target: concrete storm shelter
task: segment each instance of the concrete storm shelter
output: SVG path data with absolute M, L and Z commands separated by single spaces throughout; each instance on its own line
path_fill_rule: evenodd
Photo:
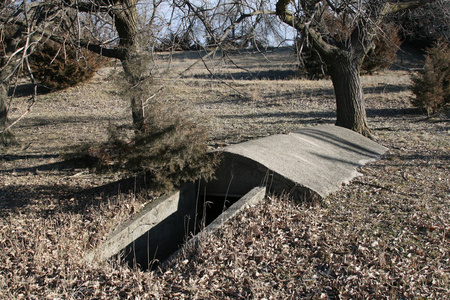
M 295 201 L 319 201 L 358 175 L 357 168 L 380 157 L 388 149 L 357 133 L 347 129 L 330 125 L 312 126 L 291 133 L 275 135 L 229 146 L 219 150 L 222 160 L 216 171 L 216 180 L 206 183 L 187 183 L 178 190 L 148 204 L 136 215 L 120 226 L 100 245 L 84 258 L 88 261 L 102 261 L 118 254 L 132 264 L 147 269 L 165 261 L 181 248 L 189 237 L 195 236 L 188 243 L 193 244 L 198 240 L 196 234 L 201 231 L 208 233 L 216 232 L 229 219 L 249 205 L 255 205 L 262 200 L 267 192 L 278 194 L 288 194 Z
M 223 157 L 222 162 L 216 173 L 217 180 L 205 185 L 206 193 L 210 193 L 234 195 L 243 195 L 255 186 L 266 185 L 269 192 L 280 193 L 286 193 L 298 200 L 320 199 L 339 189 L 343 183 L 347 183 L 353 178 L 359 175 L 357 168 L 378 158 L 387 151 L 387 148 L 353 131 L 344 128 L 331 125 L 322 125 L 313 127 L 307 127 L 291 133 L 275 135 L 225 147 L 222 151 Z

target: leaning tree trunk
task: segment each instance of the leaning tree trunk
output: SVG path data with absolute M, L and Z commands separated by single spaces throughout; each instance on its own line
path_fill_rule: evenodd
M 365 105 L 360 75 L 362 59 L 352 57 L 348 55 L 340 55 L 328 64 L 330 74 L 333 84 L 335 93 L 337 108 L 337 116 L 336 125 L 350 129 L 368 137 L 372 137 L 367 121 Z

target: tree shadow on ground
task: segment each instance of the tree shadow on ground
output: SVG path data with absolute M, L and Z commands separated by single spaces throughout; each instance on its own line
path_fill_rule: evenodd
M 250 114 L 234 115 L 222 115 L 218 118 L 227 119 L 234 119 L 238 120 L 243 119 L 263 119 L 259 122 L 266 123 L 268 122 L 273 123 L 273 121 L 268 121 L 268 119 L 284 118 L 281 120 L 274 121 L 277 123 L 286 122 L 284 119 L 295 119 L 297 123 L 298 122 L 304 124 L 317 123 L 317 120 L 324 120 L 328 119 L 335 118 L 335 113 L 331 111 L 322 111 L 324 112 L 317 111 L 302 113 L 304 112 L 292 112 L 288 113 L 284 112 L 262 113 L 261 114 L 255 113 Z
M 89 208 L 97 207 L 102 203 L 120 195 L 126 195 L 132 193 L 136 195 L 140 194 L 144 195 L 148 191 L 152 190 L 152 183 L 144 176 L 136 176 L 121 179 L 97 186 L 89 188 L 65 183 L 57 184 L 13 184 L 0 187 L 0 216 L 5 216 L 11 213 L 18 213 L 34 206 L 41 207 L 35 211 L 45 216 L 61 211 L 79 214 L 85 213 Z M 0 171 L 0 174 L 5 173 L 11 173 L 15 172 L 16 176 L 34 176 L 29 174 L 30 172 L 37 176 L 45 176 L 45 171 L 53 171 L 57 170 L 62 171 L 61 177 L 70 177 L 69 173 L 73 173 L 74 169 L 72 168 L 70 163 L 64 162 L 52 163 L 26 168 Z
M 410 115 L 418 115 L 418 116 L 422 115 L 422 111 L 420 109 L 416 108 L 391 108 L 371 109 L 370 108 L 365 110 L 368 117 L 394 117 Z
M 392 167 L 412 167 L 416 168 L 423 167 L 427 168 L 433 165 L 437 170 L 442 169 L 444 173 L 448 168 L 450 160 L 450 155 L 444 152 L 436 153 L 428 155 L 424 154 L 401 154 L 397 152 L 391 152 L 384 155 L 385 160 L 390 162 L 387 164 Z M 372 168 L 378 168 L 383 169 L 386 167 L 384 165 L 376 166 L 378 165 L 373 165 Z M 392 159 L 395 158 L 395 160 Z
M 231 94 L 226 97 L 222 97 L 214 101 L 207 102 L 210 104 L 222 104 L 239 106 L 245 104 L 249 104 L 261 107 L 281 106 L 290 105 L 293 103 L 304 101 L 312 101 L 309 99 L 323 97 L 323 100 L 329 102 L 332 98 L 334 102 L 334 91 L 330 88 L 321 88 L 319 89 L 301 89 L 297 91 L 289 91 L 279 94 L 276 92 L 266 92 L 265 90 L 263 95 L 257 93 L 256 98 L 254 96 L 243 94 Z
M 57 158 L 60 156 L 57 154 L 35 154 L 21 155 L 8 154 L 4 155 L 0 155 L 0 161 L 14 161 L 19 160 L 38 159 L 46 159 Z
M 220 115 L 219 118 L 224 119 L 233 119 L 237 120 L 246 119 L 259 119 L 264 123 L 269 122 L 274 123 L 266 120 L 270 119 L 275 119 L 279 118 L 281 122 L 286 122 L 286 119 L 296 120 L 296 122 L 303 124 L 316 124 L 318 119 L 327 122 L 335 121 L 336 115 L 335 110 L 332 111 L 323 111 L 301 112 L 296 111 L 294 112 L 282 112 L 264 113 L 258 114 L 259 113 L 228 115 Z M 421 115 L 420 109 L 412 108 L 406 108 L 396 109 L 387 108 L 385 109 L 367 109 L 367 115 L 370 117 L 395 117 L 407 115 Z
M 40 84 L 35 85 L 31 83 L 23 83 L 25 84 L 20 84 L 15 87 L 16 88 L 12 87 L 9 89 L 8 95 L 9 97 L 13 96 L 18 97 L 30 97 L 35 94 L 35 91 L 38 95 L 42 95 L 50 93 L 56 91 L 51 89 Z
M 93 115 L 95 116 L 66 116 L 44 117 L 46 118 L 40 117 L 34 117 L 22 120 L 20 124 L 20 128 L 31 128 L 37 126 L 42 126 L 58 124 L 58 125 L 67 124 L 87 124 L 91 123 L 95 121 L 120 121 L 124 119 L 120 116 L 112 116 L 114 115 L 106 116 L 99 116 Z
M 29 167 L 21 168 L 16 168 L 5 170 L 0 170 L 0 174 L 19 174 L 36 173 L 42 171 L 65 170 L 73 169 L 73 166 L 66 162 L 57 162 L 53 163 L 49 163 L 41 165 Z M 12 161 L 34 159 L 48 159 L 57 158 L 60 156 L 56 154 L 46 154 L 44 155 L 0 155 L 0 161 Z
M 388 84 L 382 83 L 375 87 L 367 87 L 363 88 L 363 91 L 365 95 L 374 94 L 380 94 L 397 93 L 411 90 L 411 86 L 407 84 Z
M 208 102 L 212 104 L 223 104 L 240 105 L 248 103 L 256 103 L 256 105 L 271 106 L 282 106 L 285 102 L 294 101 L 310 101 L 310 99 L 323 98 L 322 100 L 335 102 L 334 90 L 332 87 L 310 88 L 303 88 L 301 84 L 299 84 L 297 89 L 286 91 L 282 93 L 278 93 L 275 91 L 264 91 L 264 93 L 258 93 L 256 90 L 256 96 L 253 96 L 251 90 L 248 96 L 246 93 L 240 94 L 231 94 L 226 97 L 222 97 L 214 101 Z M 370 87 L 364 88 L 364 93 L 373 97 L 376 94 L 380 94 L 397 93 L 410 90 L 409 85 L 388 85 L 382 85 L 375 87 Z
M 267 61 L 278 60 L 286 62 L 285 57 L 289 57 L 294 54 L 294 49 L 291 47 L 270 47 L 266 48 L 260 49 L 255 48 L 243 49 L 225 49 L 217 50 L 209 59 L 220 59 L 226 57 L 240 59 L 245 58 L 246 61 L 250 59 L 260 60 L 260 57 L 268 57 Z M 190 59 L 196 60 L 202 58 L 211 53 L 206 48 L 201 50 L 180 51 L 168 52 L 160 52 L 156 55 L 163 59 L 183 60 Z
M 220 73 L 198 74 L 194 75 L 186 76 L 186 78 L 191 78 L 193 77 L 199 79 L 209 79 L 214 78 L 212 79 L 233 80 L 287 80 L 300 77 L 297 70 L 275 70 L 255 71 L 245 72 L 247 71 L 238 72 Z

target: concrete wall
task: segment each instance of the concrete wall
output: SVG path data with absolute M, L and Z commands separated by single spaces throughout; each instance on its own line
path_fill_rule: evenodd
M 260 163 L 246 157 L 227 152 L 221 153 L 222 159 L 220 164 L 215 173 L 215 180 L 206 183 L 202 182 L 200 190 L 202 191 L 206 190 L 206 194 L 228 195 L 234 197 L 241 197 L 246 194 L 255 187 L 263 186 L 266 187 L 268 193 L 279 194 L 288 194 L 294 199 L 302 201 L 310 201 L 322 198 L 312 190 L 301 185 L 269 169 Z
M 193 226 L 193 221 L 187 222 L 194 219 L 196 203 L 196 189 L 194 184 L 186 184 L 180 190 L 165 197 L 162 197 L 150 203 L 143 208 L 141 212 L 115 230 L 104 243 L 89 253 L 85 258 L 86 261 L 103 261 L 119 253 L 124 249 L 131 254 L 135 252 L 140 262 L 148 263 L 149 259 L 165 259 L 164 255 L 174 252 L 182 242 L 187 232 L 191 231 Z M 146 249 L 134 251 L 130 247 L 132 244 L 136 245 L 136 249 Z M 151 246 L 147 248 L 147 243 Z

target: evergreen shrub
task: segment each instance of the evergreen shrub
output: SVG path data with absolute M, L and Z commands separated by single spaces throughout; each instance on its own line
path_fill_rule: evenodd
M 86 81 L 92 78 L 97 70 L 107 62 L 107 59 L 99 55 L 88 50 L 82 49 L 78 50 L 66 45 L 60 45 L 53 42 L 47 42 L 37 48 L 30 57 L 30 63 L 34 75 L 41 85 L 51 90 L 61 90 L 78 84 Z
M 413 105 L 426 111 L 428 115 L 439 112 L 449 104 L 450 100 L 450 46 L 448 42 L 440 41 L 426 51 L 424 67 L 422 71 L 412 77 L 413 84 L 412 86 L 412 90 L 415 96 L 412 100 Z
M 145 130 L 141 132 L 136 132 L 133 126 L 110 126 L 108 142 L 96 145 L 85 145 L 78 151 L 69 155 L 70 160 L 84 167 L 88 167 L 97 171 L 107 171 L 122 172 L 125 176 L 140 175 L 146 175 L 152 187 L 158 191 L 166 191 L 184 182 L 191 182 L 200 179 L 208 180 L 212 178 L 214 172 L 214 168 L 219 162 L 219 157 L 208 152 L 207 142 L 208 138 L 207 131 L 192 120 L 174 112 L 165 104 L 158 101 L 154 103 L 148 111 Z

